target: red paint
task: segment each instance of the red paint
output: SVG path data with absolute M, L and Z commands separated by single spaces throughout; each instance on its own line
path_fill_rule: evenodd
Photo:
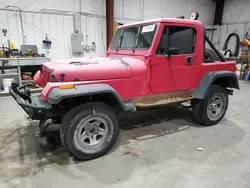
M 157 19 L 153 20 L 145 21 L 118 27 L 120 28 L 149 23 L 157 23 L 157 28 L 153 42 L 150 48 L 146 50 L 122 50 L 120 49 L 117 51 L 110 48 L 108 49 L 106 58 L 82 58 L 58 61 L 45 63 L 42 73 L 38 72 L 35 78 L 35 83 L 44 87 L 42 94 L 42 99 L 47 100 L 49 94 L 52 89 L 62 84 L 73 83 L 77 85 L 81 85 L 99 83 L 106 83 L 113 87 L 123 99 L 128 99 L 146 95 L 152 95 L 158 93 L 164 93 L 173 91 L 177 91 L 189 89 L 195 89 L 206 72 L 220 70 L 229 70 L 234 72 L 236 69 L 236 63 L 233 61 L 225 62 L 203 63 L 204 37 L 204 29 L 203 24 L 199 21 L 180 19 Z M 196 44 L 194 54 L 184 55 L 177 55 L 173 56 L 169 59 L 164 56 L 156 56 L 155 54 L 161 35 L 163 29 L 165 25 L 178 26 L 192 26 L 196 31 Z M 51 82 L 47 83 L 48 79 L 47 78 L 48 72 L 53 69 L 53 74 L 58 81 L 59 82 Z M 189 56 L 193 56 L 193 64 L 188 66 L 185 59 Z M 74 61 L 84 62 L 86 64 L 80 65 L 73 65 L 69 63 Z M 64 83 L 61 82 L 61 74 L 64 74 Z M 82 81 L 73 81 L 76 78 Z

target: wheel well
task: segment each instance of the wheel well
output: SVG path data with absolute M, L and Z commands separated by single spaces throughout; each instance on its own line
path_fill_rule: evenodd
M 239 84 L 237 79 L 236 74 L 230 71 L 216 71 L 214 72 L 207 72 L 203 77 L 200 82 L 198 86 L 194 91 L 194 97 L 197 99 L 204 99 L 208 91 L 210 90 L 210 86 L 215 85 L 221 86 L 227 90 L 229 95 L 232 95 L 233 93 L 233 92 L 232 88 L 240 90 Z
M 103 93 L 99 94 L 96 94 L 89 96 L 90 101 L 95 101 L 102 102 L 114 108 L 118 111 L 122 109 L 122 108 L 117 98 L 111 93 Z
M 98 93 L 100 94 L 95 94 L 80 96 L 63 99 L 58 105 L 55 105 L 59 108 L 65 108 L 69 109 L 81 104 L 83 104 L 89 102 L 101 102 L 106 104 L 112 107 L 115 111 L 120 112 L 122 109 L 122 107 L 116 96 L 111 93 Z
M 220 77 L 218 78 L 214 81 L 212 85 L 219 85 L 225 88 L 234 88 L 238 89 L 238 85 L 237 80 L 234 79 L 236 78 L 230 77 Z

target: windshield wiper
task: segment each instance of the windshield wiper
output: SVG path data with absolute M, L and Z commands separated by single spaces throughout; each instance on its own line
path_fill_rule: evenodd
M 136 35 L 135 45 L 134 43 L 132 50 L 134 52 L 136 50 L 134 50 L 137 46 L 139 35 L 141 26 L 139 26 L 138 31 Z

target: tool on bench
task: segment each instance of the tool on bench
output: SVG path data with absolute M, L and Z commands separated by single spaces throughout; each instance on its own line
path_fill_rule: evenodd
M 16 49 L 16 44 L 15 46 L 14 42 L 10 41 L 10 40 L 7 36 L 7 29 L 2 29 L 2 35 L 3 33 L 2 39 L 2 43 L 0 47 L 0 57 L 7 58 L 11 57 L 9 56 L 17 55 L 18 53 L 18 49 Z M 1 68 L 2 66 L 1 73 L 3 74 L 5 73 L 4 68 L 4 67 L 8 62 L 8 60 L 3 60 L 2 63 Z
M 29 52 L 28 58 L 32 58 L 32 49 L 28 49 L 28 54 Z
M 10 57 L 10 52 L 9 43 L 9 39 L 7 39 L 7 29 L 2 29 L 3 36 L 2 40 L 1 53 L 1 57 L 8 57 L 6 58 Z M 4 68 L 5 64 L 9 61 L 2 61 L 2 65 L 1 74 L 4 74 L 5 73 Z
M 20 48 L 21 48 L 21 52 L 22 56 L 32 58 L 32 57 L 36 57 L 39 56 L 38 52 L 37 45 L 21 45 Z

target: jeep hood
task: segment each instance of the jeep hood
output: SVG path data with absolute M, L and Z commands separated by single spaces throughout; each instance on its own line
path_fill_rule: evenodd
M 122 58 L 116 58 L 112 57 L 104 58 L 106 57 L 100 58 L 83 57 L 81 58 L 70 59 L 48 62 L 43 64 L 43 69 L 41 75 L 45 71 L 49 72 L 53 78 L 49 77 L 55 81 L 78 81 L 97 80 L 116 79 L 123 78 L 127 78 L 131 77 L 131 70 L 130 63 L 126 61 Z M 45 80 L 43 78 L 43 84 Z

